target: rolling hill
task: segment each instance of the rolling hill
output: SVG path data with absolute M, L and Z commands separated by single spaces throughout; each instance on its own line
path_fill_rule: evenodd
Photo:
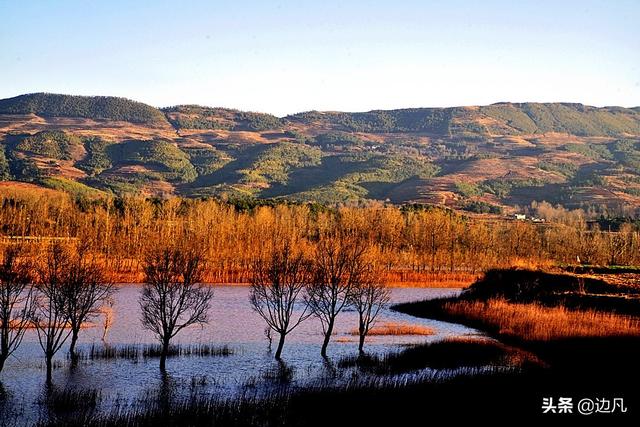
M 95 190 L 122 194 L 165 195 L 174 194 L 195 197 L 265 197 L 329 203 L 381 200 L 396 203 L 431 203 L 480 212 L 508 212 L 535 201 L 546 201 L 570 208 L 613 209 L 626 212 L 640 211 L 640 108 L 598 107 L 564 103 L 501 103 L 485 106 L 383 110 L 356 113 L 310 111 L 282 117 L 267 114 L 185 104 L 161 109 L 117 97 L 88 97 L 38 93 L 0 100 L 0 178 L 5 181 L 21 181 L 83 194 Z

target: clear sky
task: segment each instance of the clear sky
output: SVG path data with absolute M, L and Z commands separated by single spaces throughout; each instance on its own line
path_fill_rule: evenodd
M 566 101 L 597 105 L 640 106 L 640 1 L 559 1 L 345 1 L 245 1 L 150 1 L 0 0 L 0 98 L 41 91 L 73 94 L 122 96 L 159 106 L 192 103 L 274 113 L 278 115 L 314 109 L 354 111 L 426 106 L 478 105 L 502 101 Z

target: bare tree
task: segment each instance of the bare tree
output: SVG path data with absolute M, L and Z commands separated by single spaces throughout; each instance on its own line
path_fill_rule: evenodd
M 324 337 L 321 353 L 323 357 L 327 357 L 327 348 L 334 328 L 336 317 L 348 303 L 352 286 L 363 272 L 363 265 L 361 261 L 366 251 L 366 245 L 357 237 L 339 234 L 322 236 L 317 245 L 313 266 L 313 276 L 307 292 L 307 302 L 312 313 L 321 321 Z
M 32 319 L 34 306 L 31 274 L 31 266 L 27 263 L 21 262 L 19 258 L 20 250 L 18 246 L 7 246 L 3 252 L 3 258 L 0 264 L 0 373 L 3 369 L 7 359 L 19 346 Z
M 114 302 L 112 298 L 107 298 L 106 303 L 101 307 L 100 312 L 103 317 L 103 326 L 102 341 L 106 343 L 107 335 L 113 323 L 113 319 L 114 315 L 113 312 L 113 308 Z
M 203 259 L 193 248 L 189 248 L 184 245 L 163 247 L 150 251 L 146 256 L 144 262 L 145 281 L 139 301 L 142 325 L 156 335 L 162 346 L 160 362 L 160 369 L 164 372 L 171 339 L 185 327 L 196 324 L 204 324 L 208 322 L 208 311 L 213 292 L 210 287 L 200 284 L 203 268 Z
M 38 268 L 38 282 L 36 286 L 36 307 L 33 317 L 33 322 L 37 331 L 40 345 L 45 354 L 47 383 L 51 383 L 52 367 L 52 359 L 71 334 L 69 319 L 65 307 L 65 296 L 64 287 L 68 283 L 70 274 L 69 250 L 60 243 L 55 243 L 48 249 L 45 259 Z
M 69 273 L 63 291 L 63 297 L 64 309 L 67 315 L 71 329 L 71 338 L 69 351 L 72 361 L 76 359 L 75 349 L 81 327 L 86 322 L 100 314 L 100 308 L 115 290 L 113 281 L 107 279 L 105 271 L 95 258 L 88 256 L 84 247 L 80 247 L 75 253 L 70 255 L 68 262 Z
M 359 317 L 359 323 L 358 327 L 359 335 L 359 353 L 364 355 L 364 343 L 371 327 L 375 322 L 380 312 L 390 300 L 390 291 L 384 284 L 374 280 L 373 275 L 369 274 L 363 276 L 358 280 L 354 282 L 350 296 L 350 303 L 358 313 Z
M 294 254 L 294 249 L 288 242 L 280 247 L 274 246 L 266 258 L 261 258 L 254 264 L 250 295 L 250 302 L 253 308 L 267 323 L 268 331 L 272 330 L 279 334 L 279 339 L 275 359 L 280 360 L 286 336 L 311 314 L 306 304 L 301 312 L 294 316 L 297 301 L 302 302 L 301 294 L 304 290 L 309 276 L 309 265 L 300 251 Z

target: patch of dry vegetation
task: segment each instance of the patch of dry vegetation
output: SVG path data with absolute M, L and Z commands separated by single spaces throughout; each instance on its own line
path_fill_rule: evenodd
M 501 299 L 491 299 L 486 302 L 478 301 L 458 301 L 446 303 L 443 308 L 449 314 L 455 316 L 463 316 L 468 319 L 484 323 L 488 327 L 497 331 L 500 335 L 513 336 L 526 340 L 545 341 L 565 338 L 586 337 L 640 336 L 640 319 L 635 317 L 592 311 L 584 311 L 570 310 L 563 307 L 547 307 L 537 304 L 523 304 L 511 303 Z
M 371 328 L 369 332 L 369 336 L 392 336 L 415 335 L 431 335 L 435 334 L 435 329 L 419 325 L 395 322 L 387 322 Z M 356 329 L 350 331 L 350 335 L 358 335 L 358 330 Z

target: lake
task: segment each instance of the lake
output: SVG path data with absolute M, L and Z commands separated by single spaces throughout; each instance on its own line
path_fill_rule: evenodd
M 264 321 L 251 309 L 248 298 L 249 286 L 214 286 L 214 295 L 210 310 L 210 323 L 204 326 L 192 326 L 180 332 L 171 343 L 197 343 L 226 345 L 234 351 L 230 356 L 188 356 L 170 357 L 167 361 L 167 376 L 163 377 L 159 371 L 157 358 L 134 360 L 111 359 L 81 360 L 73 370 L 67 358 L 67 345 L 55 357 L 53 376 L 54 386 L 98 390 L 102 397 L 100 408 L 108 409 L 116 405 L 121 406 L 146 398 L 168 384 L 176 395 L 194 393 L 219 393 L 224 396 L 231 396 L 248 388 L 258 389 L 277 365 L 268 349 Z M 29 422 L 37 419 L 41 410 L 38 402 L 45 388 L 44 358 L 35 330 L 28 330 L 21 346 L 8 361 L 0 377 L 0 393 L 4 395 L 4 408 L 0 415 Z M 301 386 L 326 374 L 328 364 L 320 355 L 322 329 L 319 321 L 311 316 L 288 336 L 283 353 L 283 360 L 290 369 L 292 384 Z M 389 322 L 423 326 L 434 329 L 434 335 L 368 336 L 365 350 L 372 353 L 398 351 L 402 346 L 457 336 L 478 335 L 477 331 L 460 325 L 409 316 L 386 309 L 379 316 L 378 324 Z M 114 297 L 114 319 L 106 340 L 110 346 L 136 345 L 156 342 L 153 335 L 142 328 L 139 318 L 138 298 L 141 285 L 124 285 L 119 287 Z M 357 326 L 357 312 L 343 311 L 338 317 L 334 335 L 328 351 L 330 361 L 336 361 L 343 357 L 357 354 L 357 335 L 350 334 Z M 393 288 L 391 295 L 392 303 L 457 295 L 461 290 L 446 288 Z M 103 318 L 96 318 L 94 326 L 83 329 L 80 334 L 78 349 L 86 353 L 92 345 L 102 347 Z M 274 335 L 274 347 L 278 343 Z

